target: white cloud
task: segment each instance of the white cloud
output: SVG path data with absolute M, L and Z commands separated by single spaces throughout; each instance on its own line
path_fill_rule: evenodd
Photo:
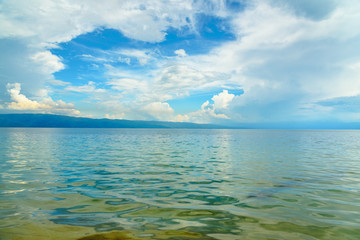
M 359 72 L 356 66 L 359 61 L 359 51 L 355 50 L 360 48 L 359 42 L 360 32 L 355 23 L 360 22 L 360 4 L 355 1 L 338 2 L 334 10 L 320 19 L 310 19 L 302 15 L 296 15 L 285 5 L 270 5 L 271 1 L 254 1 L 245 11 L 232 15 L 232 22 L 236 40 L 223 43 L 206 54 L 186 57 L 182 63 L 196 69 L 199 74 L 209 71 L 226 74 L 231 77 L 220 79 L 212 83 L 217 87 L 226 85 L 244 89 L 244 93 L 240 98 L 232 99 L 233 112 L 237 114 L 237 118 L 231 113 L 224 114 L 235 121 L 244 119 L 260 121 L 266 119 L 290 119 L 298 114 L 304 115 L 301 109 L 305 101 L 310 105 L 323 99 L 345 96 L 354 96 L 360 94 Z M 206 78 L 203 82 L 209 82 Z
M 119 70 L 109 65 L 107 74 L 113 79 L 108 80 L 107 84 L 111 86 L 112 89 L 118 90 L 125 94 L 133 94 L 139 102 L 152 102 L 157 101 L 162 102 L 178 98 L 189 96 L 194 91 L 203 91 L 210 90 L 214 87 L 225 86 L 223 83 L 228 77 L 228 75 L 216 72 L 208 71 L 201 72 L 184 64 L 168 64 L 164 63 L 163 68 L 154 71 L 147 75 L 128 72 L 124 71 L 121 67 Z
M 141 93 L 145 91 L 148 89 L 148 85 L 146 81 L 142 81 L 130 78 L 122 78 L 118 79 L 113 79 L 107 82 L 107 84 L 111 86 L 111 88 L 119 91 L 125 91 L 128 93 L 132 93 L 136 92 Z
M 60 80 L 52 79 L 47 82 L 51 84 L 51 85 L 58 86 L 63 86 L 68 85 L 71 83 L 62 81 Z
M 226 115 L 222 113 L 216 113 L 214 106 L 214 105 L 209 103 L 209 101 L 205 101 L 207 102 L 203 103 L 200 110 L 187 114 L 192 122 L 201 123 L 207 123 L 214 122 L 215 119 L 228 119 L 230 118 Z
M 214 95 L 212 99 L 214 102 L 214 108 L 217 109 L 226 109 L 232 101 L 234 99 L 235 95 L 234 94 L 230 94 L 229 95 L 228 90 L 224 90 L 218 95 Z
M 102 57 L 96 57 L 92 55 L 88 54 L 83 54 L 82 53 L 81 58 L 86 60 L 95 62 L 99 63 L 108 62 L 113 62 L 113 60 L 108 58 Z
M 151 103 L 150 103 L 141 108 L 141 110 L 153 117 L 154 119 L 161 120 L 170 120 L 174 117 L 171 116 L 174 114 L 174 110 L 172 109 L 168 103 L 164 102 L 153 102 Z
M 103 93 L 107 91 L 104 89 L 100 89 L 96 88 L 96 86 L 94 82 L 90 81 L 89 80 L 88 84 L 79 86 L 67 86 L 65 89 L 65 90 L 70 91 L 82 93 Z
M 171 121 L 176 122 L 189 122 L 190 120 L 190 118 L 187 114 L 183 115 L 179 114 L 175 116 Z
M 109 1 L 105 4 L 96 0 L 70 1 L 32 1 L 6 0 L 2 2 L 2 13 L 0 16 L 1 30 L 0 37 L 23 37 L 32 38 L 44 43 L 51 43 L 66 42 L 79 35 L 85 33 L 92 31 L 99 27 L 110 28 L 121 31 L 126 36 L 138 40 L 152 42 L 158 42 L 163 40 L 166 34 L 165 32 L 169 26 L 176 28 L 187 26 L 191 27 L 194 16 L 198 10 L 193 8 L 192 1 L 151 1 L 153 2 L 139 0 L 125 1 Z
M 129 58 L 125 58 L 119 57 L 118 60 L 120 62 L 127 63 L 125 64 L 130 65 L 131 61 L 131 59 Z
M 154 59 L 153 54 L 154 54 L 153 51 L 149 50 L 131 49 L 120 49 L 114 52 L 117 54 L 133 58 L 136 58 L 140 65 L 143 65 L 147 64 L 150 60 Z M 128 58 L 121 58 L 120 56 L 120 59 L 127 59 L 128 64 L 130 64 L 130 59 Z
M 41 52 L 38 52 L 32 56 L 30 57 L 36 64 L 40 66 L 41 70 L 46 74 L 51 74 L 55 72 L 59 71 L 65 68 L 64 64 L 62 63 L 60 58 L 58 56 L 54 55 L 49 51 L 45 51 Z
M 61 100 L 55 101 L 50 97 L 44 97 L 41 102 L 36 101 L 28 99 L 26 96 L 20 93 L 21 89 L 21 86 L 19 83 L 7 84 L 7 88 L 11 98 L 12 102 L 7 103 L 7 109 L 16 110 L 27 110 L 40 112 L 53 113 L 63 114 L 77 116 L 81 114 L 78 110 L 74 109 L 74 105 L 70 103 L 66 103 Z
M 325 38 L 333 38 L 343 40 L 357 36 L 360 32 L 355 23 L 359 22 L 360 15 L 358 10 L 360 6 L 359 2 L 353 1 L 344 1 L 343 4 L 338 4 L 337 8 L 324 19 L 316 20 L 310 19 L 303 16 L 295 15 L 288 7 L 270 5 L 268 1 L 256 1 L 243 12 L 240 13 L 232 20 L 234 28 L 239 40 L 239 48 L 249 50 L 251 49 L 282 48 L 301 40 L 317 40 Z
M 14 83 L 16 84 L 7 84 L 8 92 L 9 93 L 11 98 L 14 102 L 9 103 L 8 106 L 9 109 L 24 110 L 29 110 L 27 109 L 33 110 L 37 110 L 42 108 L 46 108 L 46 105 L 33 101 L 29 99 L 24 95 L 20 93 L 21 89 L 21 85 L 18 83 Z
M 152 42 L 159 42 L 165 39 L 167 28 L 183 29 L 185 31 L 195 31 L 195 21 L 197 13 L 204 12 L 215 14 L 224 8 L 223 4 L 209 2 L 205 3 L 189 1 L 130 1 L 119 2 L 111 1 L 105 4 L 94 1 L 28 1 L 24 2 L 15 0 L 11 1 L 4 0 L 2 4 L 2 11 L 0 15 L 0 25 L 1 29 L 0 38 L 23 39 L 27 40 L 21 43 L 26 50 L 16 58 L 29 62 L 18 66 L 17 71 L 22 72 L 22 66 L 26 65 L 26 68 L 38 73 L 34 75 L 26 74 L 16 77 L 13 71 L 8 73 L 8 82 L 21 82 L 25 92 L 32 95 L 38 90 L 31 87 L 37 85 L 42 88 L 44 83 L 49 83 L 54 86 L 66 86 L 64 90 L 85 93 L 96 93 L 105 92 L 104 88 L 98 90 L 93 82 L 82 86 L 74 86 L 69 83 L 54 79 L 52 74 L 65 68 L 61 58 L 51 53 L 49 49 L 57 47 L 58 43 L 67 42 L 79 35 L 93 31 L 100 28 L 110 28 L 118 30 L 127 37 L 138 40 Z M 219 76 L 212 72 L 199 72 L 185 65 L 174 64 L 171 66 L 165 67 L 163 71 L 155 68 L 148 76 L 123 76 L 115 77 L 108 81 L 112 89 L 134 95 L 136 100 L 135 105 L 152 106 L 147 104 L 154 102 L 162 103 L 167 100 L 188 95 L 193 88 L 210 88 Z M 148 49 L 119 49 L 112 51 L 111 56 L 106 54 L 95 57 L 89 54 L 85 54 L 81 57 L 109 66 L 109 63 L 122 62 L 129 64 L 134 62 L 133 58 L 141 65 L 147 65 L 154 60 L 158 61 L 158 53 Z M 186 56 L 185 50 L 180 49 L 175 52 L 180 56 Z M 162 111 L 171 110 L 162 104 Z M 33 106 L 42 102 L 32 101 Z M 27 80 L 23 76 L 28 76 Z
M 5 0 L 1 2 L 0 23 L 0 48 L 2 55 L 0 63 L 3 67 L 2 72 L 3 83 L 0 87 L 1 97 L 7 98 L 5 86 L 6 82 L 14 83 L 18 82 L 22 83 L 23 91 L 32 95 L 39 88 L 43 88 L 47 82 L 55 86 L 62 86 L 67 84 L 54 79 L 53 73 L 64 69 L 64 65 L 59 57 L 51 53 L 48 49 L 57 48 L 59 43 L 67 42 L 80 35 L 91 32 L 97 29 L 114 29 L 119 31 L 127 37 L 140 41 L 159 42 L 164 40 L 167 28 L 194 30 L 195 15 L 203 8 L 197 5 L 193 5 L 191 0 L 164 1 L 166 0 L 154 1 L 135 0 L 127 1 L 109 1 L 105 4 L 96 0 L 81 0 L 76 2 L 67 0 L 61 1 L 51 0 L 47 1 L 37 0 L 22 1 L 18 0 Z M 127 50 L 123 52 L 137 59 L 141 65 L 147 64 L 152 58 L 151 53 Z M 129 64 L 132 62 L 129 57 L 120 56 L 115 60 Z
M 303 33 L 305 27 L 311 23 L 306 19 L 299 19 L 287 11 L 277 7 L 273 7 L 261 1 L 257 1 L 254 5 L 238 15 L 237 17 L 233 19 L 233 25 L 235 29 L 235 32 L 241 40 L 239 47 L 243 49 L 265 48 L 282 47 L 297 40 Z
M 360 1 L 331 1 L 337 3 L 328 12 L 320 17 L 310 17 L 306 14 L 300 14 L 292 8 L 293 1 L 283 4 L 288 1 L 244 1 L 244 11 L 227 11 L 223 0 L 207 4 L 201 1 L 110 1 L 105 4 L 94 0 L 88 1 L 32 1 L 6 0 L 1 2 L 0 25 L 1 51 L 4 57 L 1 61 L 4 86 L 6 82 L 21 82 L 25 93 L 23 101 L 32 106 L 43 102 L 27 99 L 25 95 L 32 96 L 47 83 L 57 86 L 66 86 L 67 82 L 55 80 L 52 74 L 65 68 L 61 58 L 48 51 L 59 43 L 69 41 L 79 35 L 103 28 L 110 28 L 118 30 L 128 37 L 139 41 L 160 42 L 166 38 L 166 31 L 170 28 L 194 31 L 198 14 L 204 12 L 208 14 L 225 17 L 230 23 L 236 40 L 220 43 L 207 54 L 187 56 L 185 50 L 177 49 L 174 53 L 181 57 L 166 58 L 154 50 L 144 49 L 125 49 L 111 50 L 109 54 L 104 53 L 98 57 L 82 56 L 107 66 L 106 82 L 127 104 L 128 114 L 132 111 L 139 112 L 157 107 L 169 116 L 171 107 L 164 104 L 166 100 L 190 96 L 193 92 L 219 89 L 244 88 L 244 94 L 238 98 L 224 91 L 211 99 L 215 102 L 205 104 L 197 114 L 199 120 L 202 116 L 212 118 L 233 118 L 232 110 L 247 118 L 255 111 L 264 118 L 264 113 L 282 118 L 278 113 L 280 109 L 290 115 L 303 114 L 298 109 L 305 105 L 315 108 L 316 102 L 326 99 L 360 94 L 359 48 L 360 29 L 357 25 L 360 21 Z M 93 83 L 81 86 L 68 86 L 66 90 L 85 93 L 104 92 L 104 89 L 97 89 Z M 116 63 L 120 63 L 146 65 L 146 72 L 137 73 L 127 72 L 125 68 L 116 68 Z M 191 114 L 179 115 L 179 119 L 189 117 L 191 120 Z M 326 9 L 328 3 L 321 1 Z M 306 114 L 314 114 L 307 110 Z
M 215 122 L 220 119 L 230 119 L 229 112 L 231 115 L 230 106 L 233 101 L 237 96 L 233 94 L 229 94 L 228 90 L 224 90 L 217 95 L 215 95 L 211 98 L 213 101 L 212 105 L 208 100 L 201 105 L 201 109 L 197 111 L 189 113 L 183 116 L 179 114 L 176 118 L 180 120 L 185 119 L 189 121 L 200 123 L 208 123 Z
M 125 115 L 125 113 L 121 113 L 119 114 L 105 114 L 105 118 L 110 119 L 123 119 Z
M 215 105 L 209 103 L 209 101 L 207 101 L 201 105 L 201 110 L 195 113 L 204 114 L 208 114 L 212 117 L 218 118 L 229 119 L 229 117 L 224 114 L 220 113 L 221 114 L 218 114 L 214 111 L 216 110 Z
M 6 83 L 14 83 L 18 82 L 22 84 L 22 88 L 25 94 L 30 95 L 36 95 L 39 88 L 45 88 L 46 84 L 54 81 L 55 80 L 52 74 L 56 71 L 61 69 L 65 66 L 61 63 L 61 59 L 47 51 L 42 51 L 37 48 L 31 48 L 26 40 L 4 39 L 0 39 L 0 50 L 1 54 L 0 61 L 1 69 L 0 92 L 0 97 L 7 101 L 9 97 L 6 90 Z
M 179 56 L 182 57 L 188 56 L 187 55 L 184 49 L 177 49 L 179 50 L 175 50 L 174 53 Z
M 170 94 L 174 97 L 182 97 L 188 95 L 189 91 L 204 90 L 213 88 L 214 86 L 218 86 L 222 84 L 228 77 L 228 75 L 221 73 L 213 71 L 203 71 L 190 67 L 190 64 L 174 64 L 169 66 L 165 66 L 156 76 L 154 80 L 155 80 L 156 89 L 162 93 L 166 93 Z
M 49 95 L 49 90 L 47 89 L 39 89 L 36 95 L 41 98 L 46 97 Z

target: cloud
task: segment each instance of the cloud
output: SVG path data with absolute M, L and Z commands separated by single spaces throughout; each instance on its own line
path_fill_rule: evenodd
M 308 18 L 303 14 L 296 14 L 290 9 L 291 5 L 274 5 L 272 1 L 255 1 L 242 11 L 231 16 L 232 29 L 237 39 L 219 45 L 206 54 L 186 57 L 181 63 L 194 67 L 200 74 L 209 71 L 226 74 L 230 77 L 214 82 L 219 86 L 226 85 L 244 89 L 244 94 L 240 97 L 233 100 L 232 105 L 233 114 L 227 115 L 231 119 L 239 121 L 280 121 L 284 119 L 293 120 L 306 119 L 302 108 L 306 102 L 310 106 L 324 99 L 360 95 L 359 71 L 356 67 L 359 61 L 360 29 L 353 24 L 360 21 L 358 11 L 360 4 L 355 1 L 345 2 L 339 2 L 325 14 L 320 17 Z M 315 113 L 306 112 L 310 115 Z
M 0 50 L 1 54 L 0 61 L 1 69 L 0 92 L 0 98 L 8 101 L 9 97 L 7 94 L 6 83 L 21 83 L 23 91 L 27 95 L 36 95 L 38 89 L 45 87 L 46 83 L 49 83 L 55 80 L 52 74 L 53 72 L 63 68 L 64 66 L 61 62 L 60 58 L 46 51 L 40 51 L 36 48 L 31 48 L 26 40 L 6 39 L 0 39 Z
M 124 94 L 132 94 L 140 102 L 154 102 L 158 101 L 162 102 L 178 98 L 187 97 L 193 92 L 210 90 L 215 87 L 224 86 L 225 88 L 224 80 L 228 79 L 228 75 L 221 73 L 210 71 L 199 71 L 184 64 L 172 63 L 166 63 L 166 61 L 161 69 L 152 71 L 147 74 L 126 71 L 121 68 L 115 68 L 109 65 L 107 73 L 111 79 L 106 82 L 113 89 L 120 91 Z
M 32 38 L 45 43 L 51 43 L 66 42 L 79 35 L 85 33 L 90 32 L 100 27 L 115 29 L 123 33 L 127 37 L 138 40 L 152 42 L 158 42 L 163 40 L 166 35 L 165 31 L 171 26 L 175 28 L 181 28 L 186 26 L 191 27 L 194 16 L 198 10 L 193 8 L 192 1 L 157 1 L 153 2 L 138 0 L 117 2 L 119 1 L 110 1 L 105 4 L 93 0 L 89 1 L 26 1 L 6 0 L 2 1 L 1 28 L 0 37 L 13 37 Z
M 92 55 L 88 54 L 82 54 L 81 57 L 82 59 L 94 62 L 100 63 L 113 62 L 114 60 L 104 57 L 96 57 Z
M 121 114 L 105 114 L 105 118 L 110 119 L 123 119 L 125 115 L 124 113 L 119 113 Z
M 0 42 L 2 73 L 0 92 L 6 94 L 5 83 L 22 83 L 24 100 L 28 105 L 38 106 L 44 102 L 31 100 L 24 96 L 40 96 L 39 89 L 43 89 L 45 84 L 51 84 L 53 88 L 63 86 L 65 90 L 89 94 L 106 90 L 96 88 L 96 84 L 91 82 L 82 86 L 74 86 L 54 78 L 52 74 L 65 68 L 65 60 L 50 51 L 60 43 L 69 41 L 82 34 L 91 32 L 97 29 L 116 29 L 125 36 L 138 41 L 134 46 L 146 46 L 148 49 L 115 49 L 83 55 L 87 60 L 98 63 L 99 70 L 106 70 L 102 84 L 110 86 L 102 100 L 114 106 L 123 106 L 127 116 L 142 116 L 171 118 L 204 120 L 225 119 L 255 121 L 307 118 L 316 115 L 317 109 L 335 115 L 341 108 L 334 106 L 324 106 L 320 103 L 327 100 L 329 104 L 335 104 L 331 99 L 360 96 L 359 66 L 360 58 L 360 28 L 356 25 L 360 22 L 359 1 L 306 0 L 302 1 L 270 0 L 243 1 L 241 10 L 227 9 L 224 1 L 127 1 L 123 2 L 111 1 L 106 4 L 96 1 L 28 1 L 4 0 L 0 17 Z M 204 45 L 203 53 L 187 55 L 183 47 L 189 52 L 191 46 L 177 45 L 168 51 L 172 56 L 173 51 L 178 57 L 168 57 L 156 47 L 161 45 L 142 44 L 141 40 L 153 43 L 164 41 L 168 30 L 195 33 L 203 13 L 211 17 L 219 17 L 230 26 L 232 40 L 216 41 L 216 47 L 209 49 Z M 175 115 L 165 101 L 189 97 L 194 93 L 239 88 L 244 89 L 244 94 L 238 97 L 223 91 L 204 104 L 196 114 Z M 159 116 L 149 115 L 150 109 L 159 110 Z M 117 99 L 109 99 L 111 94 L 116 95 Z M 201 38 L 201 30 L 195 35 Z
M 160 92 L 170 94 L 174 97 L 182 97 L 188 95 L 190 91 L 193 91 L 210 89 L 216 86 L 217 87 L 223 83 L 228 77 L 228 75 L 221 73 L 213 71 L 202 71 L 189 66 L 191 64 L 172 64 L 161 69 L 161 70 L 155 77 L 155 84 Z
M 175 50 L 174 53 L 179 56 L 182 57 L 188 56 L 187 55 L 184 49 L 177 49 L 179 50 Z
M 132 64 L 131 63 L 131 59 L 129 58 L 127 58 L 119 57 L 118 60 L 119 62 L 126 63 L 128 65 Z
M 154 102 L 150 103 L 141 108 L 142 111 L 148 114 L 154 118 L 154 119 L 161 120 L 168 120 L 172 119 L 172 115 L 174 114 L 174 110 L 172 109 L 168 103 L 164 102 Z
M 74 109 L 74 105 L 70 103 L 66 103 L 61 100 L 55 101 L 50 97 L 44 97 L 41 102 L 36 101 L 28 99 L 26 96 L 20 93 L 21 89 L 21 84 L 17 83 L 13 84 L 7 84 L 7 88 L 11 98 L 12 102 L 7 103 L 7 109 L 14 110 L 26 110 L 40 112 L 53 113 L 70 115 L 77 116 L 81 114 L 78 110 Z
M 211 99 L 215 103 L 211 104 L 210 105 L 209 101 L 204 102 L 201 106 L 201 110 L 189 114 L 191 118 L 192 118 L 197 122 L 208 122 L 212 122 L 213 118 L 217 118 L 228 119 L 230 118 L 221 111 L 223 111 L 227 109 L 230 103 L 231 103 L 235 96 L 234 94 L 230 94 L 229 95 L 228 90 L 223 90 L 222 92 L 217 95 L 214 95 Z
M 60 80 L 52 79 L 47 82 L 50 84 L 56 86 L 63 86 L 68 85 L 71 83 L 62 81 Z
M 192 5 L 192 1 L 188 0 L 168 1 L 156 1 L 152 2 L 140 0 L 128 1 L 110 1 L 104 4 L 94 0 L 81 0 L 76 2 L 67 0 L 61 1 L 49 0 L 51 1 L 31 0 L 25 2 L 17 0 L 5 0 L 1 2 L 0 23 L 0 48 L 2 55 L 0 62 L 2 69 L 2 80 L 0 86 L 0 98 L 7 99 L 5 83 L 14 83 L 21 82 L 24 93 L 33 95 L 38 89 L 49 83 L 55 86 L 65 85 L 54 78 L 53 73 L 64 69 L 65 65 L 60 57 L 51 53 L 50 49 L 57 48 L 59 43 L 68 42 L 80 35 L 91 32 L 97 29 L 114 29 L 119 31 L 128 38 L 153 43 L 163 41 L 166 36 L 166 30 L 170 28 L 177 29 L 184 29 L 184 31 L 192 31 L 196 15 L 202 6 Z M 123 54 L 131 55 L 138 60 L 139 64 L 146 65 L 151 59 L 151 54 L 138 51 L 123 50 Z M 130 58 L 118 56 L 116 60 L 128 64 L 132 63 Z
M 230 94 L 229 95 L 228 90 L 224 90 L 218 95 L 214 95 L 212 99 L 214 102 L 214 108 L 217 109 L 226 109 L 232 101 L 234 99 L 235 95 L 234 94 Z
M 146 81 L 142 81 L 131 78 L 120 78 L 118 79 L 113 79 L 107 82 L 107 85 L 110 85 L 112 89 L 119 91 L 123 91 L 126 93 L 133 94 L 140 93 L 140 94 L 146 91 L 149 87 Z
M 210 104 L 209 101 L 207 101 L 201 105 L 201 110 L 195 113 L 196 116 L 198 112 L 200 114 L 198 115 L 204 114 L 208 114 L 212 117 L 218 118 L 229 119 L 229 117 L 222 113 L 217 114 L 215 111 L 216 109 L 214 104 Z
M 126 58 L 118 57 L 121 59 L 127 59 L 128 64 L 130 64 L 130 59 L 131 58 L 136 58 L 140 65 L 144 65 L 148 63 L 150 60 L 154 59 L 153 54 L 154 56 L 154 52 L 151 50 L 130 49 L 129 49 L 120 49 L 114 52 L 114 53 L 128 57 L 130 57 L 130 58 Z
M 62 63 L 60 58 L 58 56 L 54 55 L 49 51 L 45 51 L 41 52 L 38 52 L 32 56 L 30 57 L 33 61 L 37 63 L 37 65 L 41 66 L 41 70 L 46 74 L 51 74 L 55 72 L 59 71 L 65 68 L 64 64 Z
M 25 95 L 21 94 L 20 93 L 21 89 L 21 85 L 18 83 L 14 83 L 16 84 L 8 84 L 7 87 L 11 98 L 14 102 L 9 103 L 8 106 L 9 109 L 22 110 L 35 110 L 42 109 L 48 107 L 44 104 L 42 104 L 32 100 L 28 99 Z
M 239 96 L 232 94 L 228 94 L 228 90 L 224 90 L 217 95 L 215 95 L 210 99 L 214 102 L 210 103 L 208 100 L 201 105 L 201 109 L 197 111 L 189 113 L 185 115 L 177 115 L 175 119 L 184 120 L 200 123 L 206 123 L 217 122 L 220 120 L 229 120 L 231 113 L 231 109 L 230 105 L 232 104 L 234 99 Z
M 5 66 L 8 70 L 6 82 L 14 83 L 21 82 L 25 95 L 32 95 L 48 83 L 57 88 L 64 86 L 66 91 L 86 93 L 104 92 L 104 89 L 97 89 L 93 83 L 81 86 L 75 86 L 54 78 L 53 74 L 64 69 L 65 65 L 60 57 L 53 54 L 49 49 L 56 48 L 59 43 L 67 42 L 82 34 L 105 28 L 116 29 L 129 38 L 153 43 L 163 41 L 169 28 L 183 31 L 196 32 L 196 23 L 197 15 L 202 12 L 221 16 L 224 5 L 214 2 L 172 1 L 157 1 L 153 2 L 141 1 L 110 2 L 105 5 L 96 1 L 81 1 L 77 2 L 65 1 L 28 1 L 24 3 L 20 1 L 10 1 L 4 0 L 2 4 L 2 11 L 0 15 L 0 23 L 1 29 L 0 38 L 8 40 L 14 45 L 10 49 L 19 49 L 19 45 L 25 50 L 17 52 L 16 58 L 14 53 L 7 54 L 4 59 L 14 58 Z M 159 55 L 154 50 L 144 49 L 128 49 L 112 50 L 108 53 L 104 52 L 98 56 L 83 53 L 82 58 L 109 66 L 113 63 L 120 62 L 132 64 L 136 61 L 142 66 L 149 65 L 153 60 L 157 62 L 146 76 L 120 76 L 106 80 L 113 90 L 133 94 L 136 101 L 134 105 L 146 105 L 153 102 L 163 102 L 169 99 L 188 96 L 190 91 L 199 88 L 211 88 L 211 84 L 218 79 L 217 74 L 212 72 L 198 72 L 187 65 L 177 64 L 171 64 L 162 69 L 158 67 Z M 185 56 L 186 52 L 182 49 L 178 49 L 176 53 L 181 56 Z M 17 63 L 17 59 L 22 59 L 21 63 Z
M 169 121 L 178 122 L 188 122 L 190 121 L 190 117 L 189 116 L 185 114 L 186 115 L 177 114 L 179 115 L 177 115 L 171 120 Z
M 81 93 L 103 93 L 107 91 L 104 89 L 100 89 L 96 88 L 95 83 L 91 81 L 89 81 L 88 84 L 79 86 L 68 86 L 64 89 L 67 91 L 69 91 Z

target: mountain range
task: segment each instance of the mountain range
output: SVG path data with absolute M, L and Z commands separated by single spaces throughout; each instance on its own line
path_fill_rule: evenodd
M 113 119 L 98 119 L 79 117 L 73 117 L 60 115 L 44 114 L 0 114 L 0 127 L 32 127 L 55 128 L 169 128 L 204 129 L 212 129 L 229 128 L 227 127 L 210 124 L 198 124 L 187 122 L 176 122 L 154 121 L 127 120 Z

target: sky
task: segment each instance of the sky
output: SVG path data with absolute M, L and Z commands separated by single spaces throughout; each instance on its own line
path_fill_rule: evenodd
M 360 0 L 218 0 L 129 0 L 117 1 L 77 0 L 0 0 L 0 113 L 48 113 L 81 117 L 209 123 L 243 126 L 254 124 L 263 126 L 281 124 L 321 124 L 333 122 L 339 125 L 360 121 Z

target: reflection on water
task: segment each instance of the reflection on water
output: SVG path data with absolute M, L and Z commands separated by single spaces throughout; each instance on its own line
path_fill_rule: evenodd
M 210 239 L 360 239 L 360 131 L 216 130 L 103 129 L 12 129 L 2 128 L 0 132 L 0 164 L 1 170 L 0 195 L 0 239 Z

